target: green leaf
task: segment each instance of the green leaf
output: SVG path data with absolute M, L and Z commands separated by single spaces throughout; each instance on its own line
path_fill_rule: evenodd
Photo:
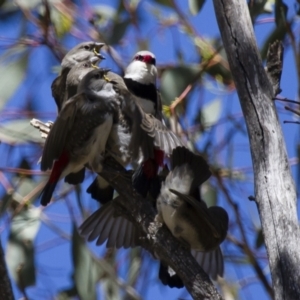
M 16 202 L 21 203 L 28 194 L 31 193 L 36 186 L 37 184 L 35 181 L 30 178 L 26 177 L 20 177 L 16 176 L 13 180 L 15 188 L 16 188 L 12 196 L 13 200 L 18 201 Z M 30 200 L 32 199 L 27 199 Z
M 133 248 L 130 253 L 130 257 L 131 261 L 130 262 L 130 268 L 128 272 L 127 278 L 127 284 L 131 286 L 135 284 L 139 276 L 141 267 L 141 249 L 139 248 Z
M 259 15 L 265 13 L 265 9 L 264 9 L 267 2 L 267 0 L 258 0 L 254 1 L 250 1 L 248 5 L 249 5 L 249 10 L 251 17 L 253 23 Z
M 3 213 L 5 213 L 11 202 L 13 193 L 13 190 L 9 190 L 2 198 L 0 202 L 0 215 L 1 217 Z
M 96 284 L 98 280 L 103 272 L 95 261 L 90 252 L 86 246 L 83 239 L 79 235 L 74 225 L 72 240 L 72 250 L 74 266 L 74 282 L 80 299 L 89 300 L 97 300 L 96 289 Z
M 260 52 L 261 52 L 262 59 L 265 60 L 266 58 L 268 49 L 271 44 L 277 40 L 282 41 L 285 37 L 287 33 L 287 29 L 286 25 L 281 23 L 278 27 L 276 27 L 266 39 L 264 43 Z M 292 20 L 290 25 L 292 29 L 292 25 L 293 27 Z
M 212 126 L 218 122 L 221 116 L 222 110 L 222 100 L 218 98 L 216 98 L 203 106 L 201 112 L 201 122 L 205 127 L 209 127 Z
M 0 110 L 1 110 L 8 100 L 12 97 L 15 92 L 17 88 L 23 80 L 25 76 L 28 60 L 28 55 L 23 55 L 22 57 L 14 61 L 7 64 L 3 62 L 1 62 L 0 67 L 0 74 L 4 74 L 6 75 L 2 77 L 0 81 L 0 88 L 1 92 L 0 97 Z
M 93 10 L 101 19 L 108 20 L 113 20 L 115 17 L 116 13 L 116 9 L 108 5 L 107 5 L 101 4 L 103 5 L 97 5 L 93 6 Z
M 123 37 L 128 27 L 131 23 L 131 21 L 130 19 L 126 19 L 122 21 L 119 21 L 119 20 L 114 23 L 112 31 L 110 31 L 110 35 L 108 38 L 108 44 L 113 45 L 118 43 Z
M 208 206 L 208 207 L 213 206 L 217 205 L 218 191 L 214 185 L 213 187 L 209 181 L 206 181 L 201 187 L 201 198 L 205 201 Z
M 286 23 L 286 19 L 288 10 L 288 6 L 281 0 L 276 0 L 275 3 L 275 21 L 277 26 L 279 26 Z
M 61 12 L 53 8 L 52 10 L 51 8 L 51 18 L 55 28 L 57 36 L 60 38 L 61 38 L 71 30 L 74 20 L 73 16 L 70 14 L 61 13 Z
M 163 5 L 169 7 L 173 7 L 172 2 L 169 0 L 153 0 L 158 4 Z
M 32 126 L 30 124 L 30 119 L 21 119 L 17 120 L 9 121 L 8 122 L 0 124 L 0 141 L 4 143 L 11 144 L 22 144 L 30 142 L 39 143 L 43 141 L 38 130 L 37 130 Z
M 200 11 L 202 8 L 205 1 L 206 0 L 189 0 L 189 8 L 192 15 L 197 15 Z
M 78 296 L 78 295 L 76 287 L 72 287 L 72 288 L 61 291 L 57 296 L 57 300 L 70 300 L 74 299 L 74 297 Z
M 41 210 L 36 207 L 31 207 L 29 208 L 25 207 L 21 212 L 12 219 L 9 237 L 6 252 L 6 259 L 8 268 L 13 278 L 21 290 L 22 290 L 29 286 L 35 285 L 36 278 L 35 273 L 35 255 L 33 242 L 40 227 L 40 218 Z
M 18 6 L 24 9 L 32 10 L 33 9 L 41 3 L 41 0 L 18 0 L 17 3 Z
M 257 249 L 261 248 L 264 244 L 264 239 L 262 231 L 262 229 L 259 229 L 257 233 L 255 245 L 256 250 Z
M 162 100 L 165 105 L 170 105 L 172 101 L 174 101 L 176 97 L 179 97 L 186 87 L 196 79 L 200 71 L 199 67 L 195 65 L 188 66 L 180 66 L 168 69 L 164 71 L 161 80 L 161 84 L 160 89 L 162 97 Z

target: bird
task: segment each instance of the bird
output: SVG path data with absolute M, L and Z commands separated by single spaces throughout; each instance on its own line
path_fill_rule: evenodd
M 215 279 L 218 275 L 222 276 L 224 271 L 223 257 L 220 246 L 227 234 L 229 219 L 226 210 L 218 206 L 207 207 L 206 203 L 201 199 L 200 195 L 199 188 L 211 175 L 208 164 L 203 157 L 196 155 L 184 147 L 177 147 L 173 152 L 171 158 L 171 171 L 168 175 L 163 183 L 156 203 L 158 214 L 156 218 L 157 221 L 165 224 L 174 236 L 190 249 L 194 255 L 201 256 L 196 258 L 205 271 L 207 267 L 208 260 L 202 256 L 210 256 L 211 262 L 210 268 L 212 278 Z M 160 266 L 159 275 L 161 281 L 165 284 L 177 286 L 180 285 L 177 275 L 170 271 L 168 267 L 162 263 Z
M 41 160 L 41 170 L 45 171 L 52 168 L 49 179 L 41 193 L 41 204 L 45 206 L 51 201 L 52 194 L 59 180 L 71 173 L 79 172 L 87 163 L 94 172 L 100 172 L 102 169 L 102 162 L 104 155 L 107 139 L 117 113 L 119 97 L 114 90 L 112 83 L 105 81 L 105 75 L 109 70 L 101 69 L 95 69 L 85 75 L 79 84 L 77 94 L 70 98 L 64 103 L 60 112 L 50 131 L 45 143 Z
M 154 183 L 159 167 L 162 167 L 165 155 L 170 155 L 173 149 L 177 146 L 182 145 L 181 141 L 171 130 L 167 129 L 163 119 L 161 99 L 156 86 L 156 82 L 157 72 L 155 55 L 148 51 L 140 51 L 135 54 L 133 59 L 126 69 L 123 79 L 120 76 L 116 77 L 113 73 L 107 74 L 107 76 L 120 83 L 120 91 L 126 91 L 126 95 L 123 108 L 124 115 L 130 119 L 132 124 L 132 134 L 129 148 L 133 151 L 132 155 L 135 159 L 139 154 L 141 147 L 136 147 L 139 143 L 143 148 L 143 160 L 137 168 L 133 180 L 133 186 L 141 195 L 146 196 L 150 188 Z M 111 199 L 113 195 L 113 189 L 108 187 L 100 177 L 97 177 L 88 190 L 93 198 Z M 145 149 L 147 144 L 151 146 Z M 105 188 L 98 187 L 105 185 Z M 128 89 L 125 89 L 124 83 Z M 149 139 L 150 135 L 153 139 Z
M 65 91 L 63 96 L 64 98 L 62 104 L 72 97 L 77 94 L 77 91 L 79 84 L 86 74 L 92 71 L 96 68 L 99 68 L 95 65 L 99 62 L 99 57 L 93 56 L 88 59 L 81 62 L 79 62 L 72 67 L 69 72 L 66 79 Z M 71 173 L 66 176 L 64 180 L 67 183 L 75 185 L 83 182 L 85 174 L 85 167 L 79 171 L 75 173 Z
M 79 63 L 88 61 L 93 57 L 98 59 L 93 63 L 96 63 L 106 58 L 99 53 L 100 49 L 106 44 L 100 42 L 88 41 L 89 42 L 84 42 L 77 45 L 73 48 L 66 54 L 62 60 L 61 65 L 61 71 L 59 76 L 53 81 L 51 86 L 52 94 L 57 106 L 58 111 L 60 111 L 65 100 L 66 82 L 68 74 L 72 68 Z
M 83 222 L 79 229 L 80 234 L 85 237 L 90 241 L 96 240 L 96 245 L 101 245 L 106 241 L 106 248 L 123 248 L 141 246 L 140 242 L 141 238 L 145 237 L 145 233 L 130 219 L 118 211 L 114 203 L 119 196 L 114 200 L 109 202 L 102 206 Z M 201 157 L 194 154 L 184 147 L 178 147 L 173 150 L 171 158 L 173 168 L 170 173 L 165 167 L 160 177 L 161 184 L 161 189 L 156 196 L 154 195 L 154 199 L 158 198 L 161 202 L 165 196 L 168 200 L 169 195 L 165 195 L 167 186 L 174 180 L 173 185 L 180 186 L 178 182 L 178 174 L 182 167 L 199 170 L 194 174 L 200 178 L 194 178 L 191 171 L 187 177 L 183 172 L 183 177 L 186 177 L 183 185 L 189 185 L 188 193 L 195 196 L 200 194 L 199 185 L 209 178 L 210 174 L 209 168 L 205 160 Z M 222 252 L 219 246 L 220 241 L 216 242 L 214 247 L 199 248 L 192 243 L 192 246 L 180 239 L 191 251 L 192 254 L 205 271 L 215 280 L 218 275 L 223 277 L 224 265 Z M 160 262 L 159 277 L 163 284 L 173 287 L 179 288 L 183 287 L 183 282 L 175 272 L 163 262 Z M 219 215 L 225 218 L 224 225 L 224 229 L 228 228 L 228 217 L 226 211 L 219 207 L 223 213 Z M 207 238 L 212 239 L 208 234 L 198 237 L 201 241 Z M 215 226 L 214 221 L 216 220 L 211 219 L 212 225 L 210 226 Z M 155 200 L 154 207 L 159 206 Z M 224 236 L 224 231 L 220 230 L 222 236 Z M 198 223 L 197 225 L 201 225 L 201 218 Z M 162 221 L 157 217 L 158 221 Z
M 218 206 L 212 206 L 208 208 L 205 202 L 199 198 L 199 187 L 203 183 L 210 177 L 211 173 L 208 165 L 204 158 L 193 153 L 185 147 L 178 147 L 173 150 L 171 160 L 172 170 L 168 175 L 161 188 L 160 194 L 157 200 L 157 212 L 158 210 L 157 220 L 165 224 L 176 238 L 192 249 L 199 251 L 210 251 L 216 249 L 224 240 L 227 234 L 229 218 L 226 210 Z
M 110 71 L 105 75 L 114 85 L 114 89 L 123 99 L 122 104 L 119 110 L 119 116 L 118 121 L 114 124 L 108 139 L 106 150 L 108 156 L 111 156 L 124 166 L 131 164 L 133 167 L 138 166 L 140 161 L 158 160 L 157 165 L 163 165 L 163 153 L 170 153 L 175 146 L 182 145 L 180 138 L 167 128 L 163 122 L 149 113 L 145 112 L 138 97 L 129 90 L 124 79 L 116 73 Z M 101 176 L 97 176 L 91 185 L 88 187 L 87 192 L 95 199 L 99 201 L 103 204 L 112 199 L 114 190 Z
M 160 94 L 156 86 L 157 75 L 156 58 L 152 52 L 144 50 L 136 53 L 125 71 L 124 80 L 128 88 L 138 99 L 138 101 L 144 112 L 153 116 L 147 120 L 150 124 L 158 119 L 160 121 L 165 125 L 162 112 L 162 104 Z M 161 145 L 155 149 L 154 157 L 150 158 L 144 160 L 137 169 L 133 177 L 133 185 L 140 194 L 145 197 L 157 175 L 158 169 L 163 166 L 163 161 L 165 156 L 169 156 L 174 147 L 178 146 L 179 144 L 174 145 L 170 139 L 165 135 L 160 141 Z
M 160 120 L 163 120 L 161 101 L 156 85 L 157 76 L 156 59 L 155 55 L 149 51 L 144 50 L 136 53 L 133 58 L 131 62 L 127 67 L 125 71 L 124 80 L 125 83 L 130 92 L 136 96 L 144 112 L 152 115 Z

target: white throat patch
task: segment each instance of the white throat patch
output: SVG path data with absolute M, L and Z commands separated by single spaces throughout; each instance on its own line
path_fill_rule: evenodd
M 157 69 L 154 65 L 146 64 L 145 62 L 133 60 L 128 66 L 125 72 L 125 78 L 131 79 L 140 83 L 145 84 L 153 84 L 156 86 Z

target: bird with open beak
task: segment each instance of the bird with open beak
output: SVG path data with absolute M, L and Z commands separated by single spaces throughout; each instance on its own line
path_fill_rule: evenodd
M 112 83 L 105 81 L 105 75 L 108 70 L 100 69 L 96 69 L 86 74 L 79 84 L 77 94 L 64 103 L 60 112 L 50 131 L 45 143 L 41 161 L 41 171 L 52 169 L 50 177 L 41 194 L 41 204 L 46 205 L 50 202 L 53 192 L 59 180 L 71 173 L 75 173 L 81 170 L 87 163 L 94 172 L 100 172 L 102 169 L 102 162 L 105 151 L 106 143 L 114 121 L 113 120 L 117 113 L 118 101 L 118 96 L 114 90 Z
M 90 41 L 88 42 L 84 42 L 79 44 L 73 48 L 66 54 L 62 60 L 61 65 L 61 72 L 59 76 L 54 80 L 51 86 L 52 95 L 55 100 L 59 112 L 61 110 L 63 103 L 66 99 L 65 95 L 66 87 L 66 82 L 68 74 L 73 67 L 78 64 L 82 62 L 86 62 L 93 58 L 93 63 L 96 64 L 102 60 L 106 58 L 99 53 L 100 49 L 106 44 L 97 42 Z
M 87 60 L 78 63 L 72 67 L 67 76 L 66 81 L 66 85 L 63 104 L 69 99 L 77 94 L 78 87 L 81 81 L 87 73 L 91 72 L 97 68 L 99 68 L 94 65 L 99 62 L 99 57 L 93 56 Z M 72 173 L 68 174 L 65 178 L 65 182 L 76 185 L 83 182 L 85 174 L 85 167 L 76 173 Z
M 124 95 L 124 103 L 122 106 L 122 114 L 128 119 L 132 129 L 129 148 L 131 152 L 132 159 L 126 161 L 132 163 L 137 161 L 138 157 L 142 162 L 137 168 L 133 180 L 133 184 L 135 188 L 141 195 L 146 196 L 151 186 L 155 184 L 157 174 L 159 167 L 163 165 L 165 155 L 169 156 L 175 147 L 182 145 L 180 138 L 176 136 L 173 132 L 166 127 L 163 120 L 161 99 L 156 87 L 156 79 L 157 75 L 156 62 L 154 54 L 148 51 L 140 51 L 134 55 L 133 59 L 126 69 L 124 79 L 112 72 L 107 73 L 108 78 L 117 83 L 119 92 Z M 98 176 L 86 191 L 91 194 L 93 198 L 98 199 L 102 204 L 112 199 L 113 194 L 113 189 Z M 128 149 L 128 144 L 124 146 L 128 142 L 128 135 L 125 135 L 127 141 L 121 137 L 122 128 L 117 123 L 118 130 L 113 131 L 111 141 L 108 145 L 109 150 L 114 154 L 117 148 Z M 142 156 L 139 154 L 142 149 Z M 120 154 L 114 158 L 120 157 Z

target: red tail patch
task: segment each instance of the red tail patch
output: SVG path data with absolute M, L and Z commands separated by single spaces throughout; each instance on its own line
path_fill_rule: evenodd
M 164 158 L 164 153 L 162 150 L 158 149 L 154 149 L 154 159 L 148 159 L 147 161 L 143 162 L 143 166 L 142 166 L 144 174 L 145 174 L 148 179 L 151 179 L 157 176 L 158 170 L 161 165 L 161 167 L 163 166 Z
M 54 161 L 54 162 L 50 177 L 48 182 L 51 183 L 57 182 L 59 179 L 64 169 L 67 165 L 69 162 L 69 156 L 67 152 L 65 151 L 64 151 L 58 160 Z

